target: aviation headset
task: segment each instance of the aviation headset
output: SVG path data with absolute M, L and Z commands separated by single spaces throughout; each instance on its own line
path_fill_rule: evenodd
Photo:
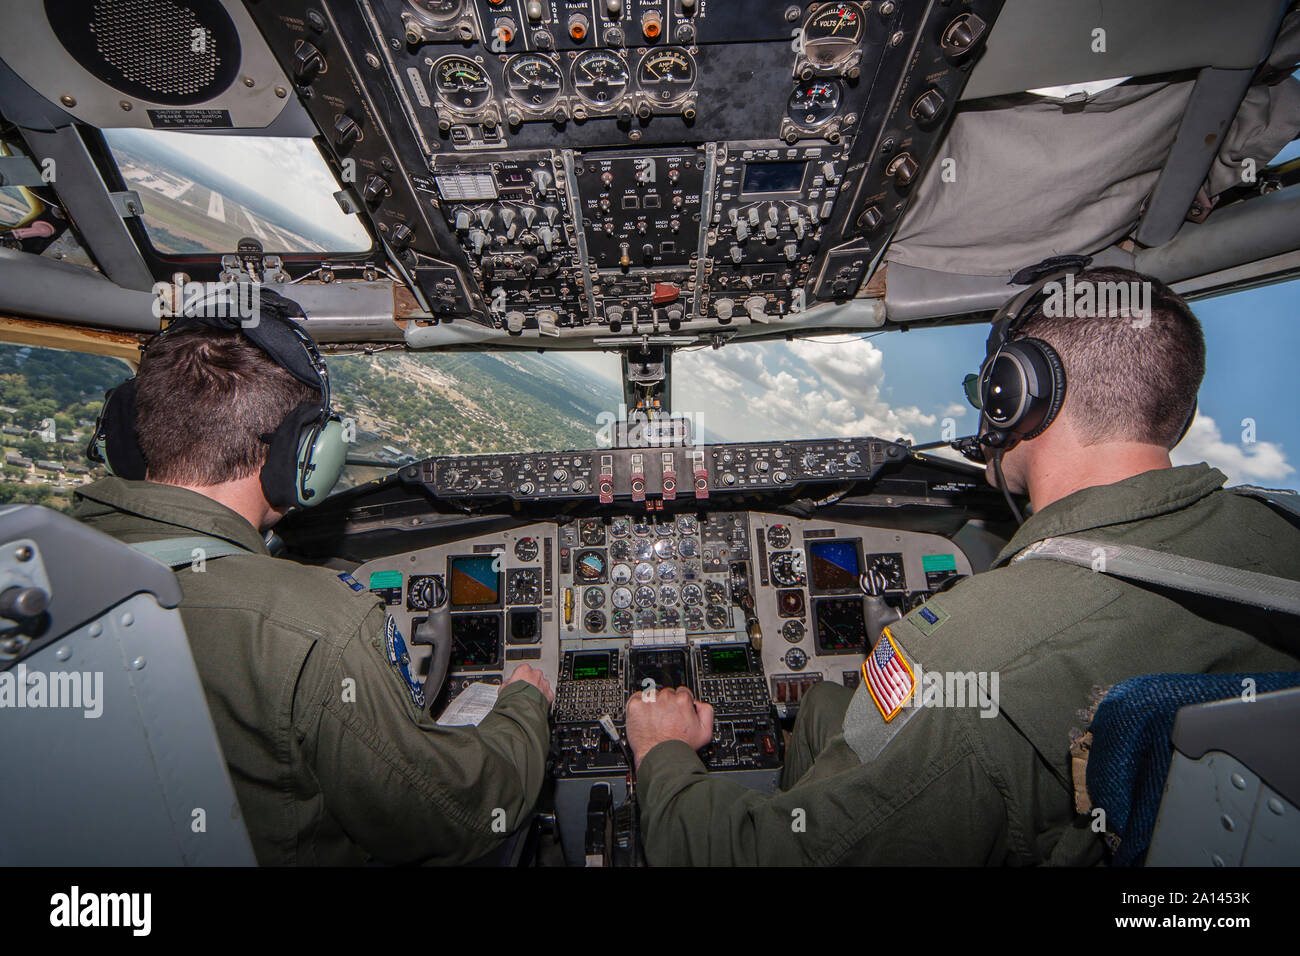
M 1045 287 L 1085 267 L 1089 260 L 1085 257 L 1062 257 L 1050 261 L 1055 267 L 1012 298 L 994 314 L 984 360 L 978 373 L 967 375 L 963 382 L 968 401 L 981 412 L 979 446 L 987 445 L 1000 455 L 1021 441 L 1037 437 L 1050 426 L 1059 412 L 1065 399 L 1067 384 L 1062 359 L 1050 344 L 1036 337 L 1016 337 L 1030 314 L 1050 296 Z M 1174 445 L 1181 441 L 1192 424 L 1197 407 L 1195 402 Z
M 209 298 L 197 304 L 142 346 L 142 356 L 158 339 L 184 329 L 206 328 L 221 331 L 238 331 L 298 381 L 318 391 L 320 399 L 295 406 L 274 431 L 258 437 L 269 448 L 258 478 L 268 503 L 278 510 L 311 506 L 323 500 L 338 479 L 346 459 L 346 443 L 340 419 L 331 407 L 327 367 L 314 342 L 292 318 L 305 316 L 298 304 L 264 287 L 259 290 L 259 322 L 245 326 L 233 313 L 229 299 Z M 111 474 L 130 480 L 144 480 L 147 464 L 136 433 L 136 377 L 131 378 L 107 392 L 87 453 L 89 460 L 105 464 Z

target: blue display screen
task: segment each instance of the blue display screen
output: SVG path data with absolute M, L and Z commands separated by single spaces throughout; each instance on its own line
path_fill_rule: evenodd
M 858 545 L 856 540 L 808 541 L 809 567 L 813 593 L 831 593 L 859 589 L 858 579 L 861 572 Z

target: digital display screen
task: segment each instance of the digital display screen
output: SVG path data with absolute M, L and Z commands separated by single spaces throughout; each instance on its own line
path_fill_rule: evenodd
M 752 193 L 790 192 L 799 190 L 803 180 L 806 161 L 784 161 L 764 163 L 750 163 L 746 165 L 743 180 L 742 193 Z
M 750 668 L 748 655 L 742 645 L 732 647 L 713 647 L 708 649 L 710 667 L 712 674 L 725 674 L 748 673 Z
M 830 593 L 859 590 L 859 580 L 861 569 L 857 541 L 851 539 L 808 542 L 809 568 L 812 592 L 817 593 Z
M 686 682 L 686 656 L 683 650 L 660 650 L 658 651 L 633 651 L 631 657 L 633 691 L 645 690 L 647 677 L 652 680 L 657 689 L 682 687 Z
M 502 572 L 493 568 L 497 560 L 493 555 L 454 557 L 450 559 L 450 603 L 453 608 L 493 606 L 500 604 Z
M 572 679 L 576 681 L 607 679 L 611 678 L 611 656 L 607 653 L 600 653 L 596 654 L 578 654 L 573 658 Z
M 454 669 L 484 669 L 499 666 L 501 655 L 501 615 L 497 613 L 483 614 L 452 615 L 452 648 L 450 656 L 450 666 Z
M 818 653 L 827 654 L 865 652 L 867 629 L 862 598 L 837 598 L 817 600 L 814 604 L 815 645 Z

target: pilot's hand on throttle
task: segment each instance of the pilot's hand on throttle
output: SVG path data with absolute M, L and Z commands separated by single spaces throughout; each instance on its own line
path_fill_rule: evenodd
M 628 741 L 638 768 L 645 755 L 659 743 L 670 740 L 682 740 L 697 751 L 709 744 L 713 736 L 714 711 L 711 704 L 696 701 L 688 687 L 677 689 L 661 689 L 653 694 L 637 692 L 632 695 L 626 709 L 626 730 Z
M 532 685 L 540 691 L 549 703 L 554 703 L 554 693 L 541 671 L 527 664 L 520 664 L 502 684 L 503 688 L 514 682 L 521 681 Z

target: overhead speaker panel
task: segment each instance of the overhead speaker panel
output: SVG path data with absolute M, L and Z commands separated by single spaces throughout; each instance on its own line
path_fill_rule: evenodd
M 284 109 L 292 89 L 239 0 L 9 0 L 10 28 L 0 34 L 0 55 L 33 89 L 80 120 L 100 128 L 129 127 L 175 129 L 264 128 Z

